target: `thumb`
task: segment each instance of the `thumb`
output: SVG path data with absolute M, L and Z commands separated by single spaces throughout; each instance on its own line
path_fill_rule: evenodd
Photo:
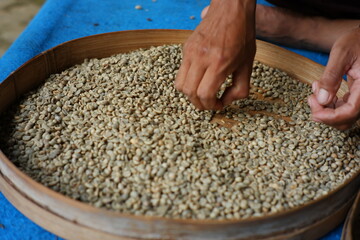
M 350 65 L 349 62 L 350 57 L 348 52 L 343 47 L 335 45 L 331 51 L 328 63 L 322 76 L 319 81 L 313 82 L 313 90 L 317 100 L 320 105 L 326 105 L 332 103 L 335 96 L 341 84 L 342 80 L 342 76 L 347 72 Z

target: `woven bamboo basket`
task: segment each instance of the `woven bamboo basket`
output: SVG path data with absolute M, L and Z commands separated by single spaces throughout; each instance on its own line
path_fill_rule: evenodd
M 0 151 L 0 190 L 13 205 L 25 215 L 44 228 L 66 239 L 83 240 L 152 239 L 254 239 L 262 240 L 275 239 L 317 239 L 338 225 L 344 219 L 354 200 L 360 185 L 360 176 L 359 172 L 336 189 L 325 196 L 301 206 L 280 213 L 240 220 L 196 220 L 172 219 L 157 217 L 134 216 L 96 208 L 84 203 L 78 202 L 51 190 L 33 180 L 22 172 Z M 103 58 L 119 53 L 128 52 L 135 49 L 166 44 L 183 43 L 192 31 L 172 30 L 140 30 L 109 33 L 91 36 L 75 40 L 62 44 L 39 55 L 26 63 L 8 77 L 0 86 L 0 113 L 8 107 L 18 98 L 27 92 L 35 88 L 53 73 L 57 73 L 69 67 L 82 62 L 86 58 Z M 324 70 L 322 66 L 302 56 L 265 42 L 257 41 L 257 50 L 256 59 L 266 64 L 281 69 L 302 82 L 310 83 L 319 78 Z M 339 92 L 340 97 L 346 92 L 346 87 L 343 83 Z

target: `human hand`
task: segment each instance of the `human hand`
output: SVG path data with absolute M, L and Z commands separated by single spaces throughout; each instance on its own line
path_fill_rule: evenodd
M 360 117 L 360 28 L 357 28 L 339 38 L 334 44 L 330 53 L 329 60 L 322 77 L 320 80 L 313 83 L 313 90 L 314 94 L 310 96 L 308 101 L 312 112 L 312 118 L 314 121 L 321 122 L 334 127 L 338 129 L 343 130 L 350 128 Z M 342 77 L 345 73 L 347 76 L 347 83 L 349 88 L 349 92 L 345 94 L 342 99 L 337 99 L 336 94 L 342 82 Z
M 183 49 L 183 61 L 176 78 L 175 85 L 177 89 L 187 95 L 190 101 L 199 109 L 208 109 L 219 110 L 233 101 L 242 98 L 247 97 L 249 92 L 249 81 L 252 70 L 252 66 L 256 49 L 255 38 L 255 10 L 256 2 L 253 0 L 212 0 L 209 10 L 203 20 L 186 42 Z M 218 99 L 216 95 L 221 85 L 229 74 L 233 74 L 233 83 L 231 87 L 226 90 L 222 98 Z

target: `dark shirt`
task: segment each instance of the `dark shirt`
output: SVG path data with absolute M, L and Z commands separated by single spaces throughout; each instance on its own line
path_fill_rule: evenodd
M 356 19 L 360 19 L 360 0 L 292 0 L 294 1 L 288 0 L 266 0 L 269 2 L 277 6 L 289 9 L 305 15 L 320 16 L 331 18 L 339 18 Z

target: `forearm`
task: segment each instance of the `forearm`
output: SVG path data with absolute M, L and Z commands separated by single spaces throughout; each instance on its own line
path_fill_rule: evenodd
M 294 47 L 317 51 L 327 52 L 328 53 L 337 39 L 358 26 L 360 25 L 360 20 L 352 19 L 328 19 L 324 17 L 314 16 L 305 16 L 285 9 L 274 7 L 269 7 L 258 5 L 256 12 L 256 27 L 257 35 L 259 38 L 289 46 Z
M 311 37 L 311 35 L 307 36 L 309 42 L 314 48 L 310 50 L 317 50 L 319 49 L 325 52 L 329 52 L 336 41 L 340 37 L 347 33 L 353 29 L 358 27 L 360 23 L 360 20 L 356 19 L 328 19 L 320 17 L 314 17 L 312 20 L 315 26 L 314 33 Z

